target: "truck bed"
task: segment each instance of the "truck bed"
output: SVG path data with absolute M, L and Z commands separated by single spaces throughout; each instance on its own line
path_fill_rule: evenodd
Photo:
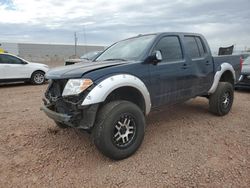
M 227 63 L 231 64 L 235 71 L 236 79 L 237 80 L 239 79 L 241 70 L 240 65 L 240 55 L 222 55 L 220 56 L 213 56 L 214 64 L 214 69 L 216 72 L 219 68 L 220 70 L 220 65 L 225 62 L 226 63 Z

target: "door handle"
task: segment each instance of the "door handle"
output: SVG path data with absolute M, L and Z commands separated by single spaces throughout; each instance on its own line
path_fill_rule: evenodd
M 187 69 L 189 67 L 185 62 L 182 66 L 183 69 Z
M 208 61 L 206 61 L 206 65 L 210 65 L 211 63 Z

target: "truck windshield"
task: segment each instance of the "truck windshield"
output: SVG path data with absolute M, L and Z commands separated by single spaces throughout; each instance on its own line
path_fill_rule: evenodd
M 127 39 L 116 43 L 109 48 L 100 55 L 95 61 L 103 61 L 122 60 L 126 61 L 129 60 L 140 60 L 141 57 L 143 53 L 151 42 L 152 42 L 155 37 L 155 35 L 145 35 L 147 36 L 142 36 L 134 38 Z

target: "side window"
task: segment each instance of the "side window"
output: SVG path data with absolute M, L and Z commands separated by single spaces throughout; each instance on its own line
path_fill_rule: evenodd
M 199 53 L 200 51 L 200 56 L 203 57 L 204 56 L 206 52 L 203 44 L 200 37 L 195 37 L 197 45 L 198 45 Z
M 0 63 L 5 64 L 22 64 L 22 61 L 19 59 L 15 57 L 8 55 L 3 54 L 1 55 L 0 56 Z
M 199 49 L 195 39 L 195 37 L 191 36 L 185 36 L 184 39 L 186 45 L 186 49 L 188 54 L 191 58 L 199 58 L 200 56 Z
M 173 61 L 182 60 L 183 58 L 182 51 L 179 39 L 177 36 L 166 36 L 161 39 L 155 47 L 155 51 L 160 50 L 162 54 L 163 61 Z
M 7 57 L 5 56 L 7 55 L 1 54 L 0 55 L 0 63 L 3 64 L 7 64 L 9 61 Z
M 0 53 L 0 64 L 3 64 L 2 55 Z

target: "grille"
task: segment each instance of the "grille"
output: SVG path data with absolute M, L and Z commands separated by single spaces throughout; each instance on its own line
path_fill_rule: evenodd
M 45 94 L 46 98 L 50 100 L 50 102 L 54 102 L 53 101 L 58 99 L 61 98 L 63 90 L 67 82 L 66 78 L 61 80 L 51 80 L 50 84 Z
M 52 105 L 51 107 L 50 105 L 51 110 L 53 110 L 59 113 L 70 114 L 72 113 L 72 106 L 64 101 L 62 97 L 62 93 L 67 82 L 67 80 L 66 79 L 62 79 L 60 80 L 51 80 L 48 88 L 45 94 L 45 97 L 49 100 Z
M 79 105 L 86 96 L 87 95 L 89 91 L 88 89 L 84 92 L 83 92 L 78 95 L 63 97 L 62 98 L 62 93 L 66 84 L 68 80 L 66 79 L 62 79 L 64 80 L 52 80 L 49 85 L 47 91 L 45 92 L 45 96 L 49 101 L 51 105 L 50 108 L 55 111 L 61 113 L 72 115 L 75 111 L 76 108 L 77 110 L 77 105 Z

